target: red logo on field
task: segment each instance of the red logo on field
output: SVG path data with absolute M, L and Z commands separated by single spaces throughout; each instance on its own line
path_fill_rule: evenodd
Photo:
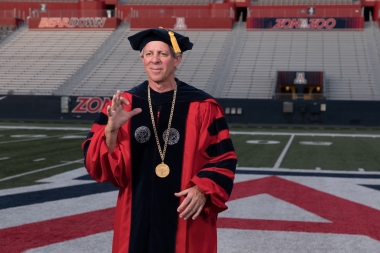
M 233 191 L 230 200 L 234 200 L 260 194 L 267 194 L 290 203 L 318 216 L 330 221 L 330 223 L 320 222 L 291 221 L 277 220 L 268 220 L 237 218 L 218 218 L 218 228 L 230 228 L 256 230 L 279 231 L 343 234 L 364 235 L 374 239 L 380 241 L 380 211 L 376 209 L 357 203 L 290 181 L 281 178 L 276 176 L 272 176 L 259 179 L 236 183 Z
M 233 190 L 230 200 L 235 200 L 261 194 L 267 194 L 290 203 L 327 220 L 331 222 L 313 222 L 278 220 L 269 220 L 238 218 L 230 218 L 218 217 L 217 228 L 226 228 L 256 230 L 296 232 L 324 233 L 341 234 L 364 235 L 376 240 L 380 241 L 380 211 L 376 209 L 335 196 L 276 176 L 269 176 L 264 178 L 236 183 Z M 29 249 L 69 240 L 113 230 L 114 207 L 100 210 L 43 221 L 8 228 L 0 229 L 0 247 L 3 252 L 23 252 Z

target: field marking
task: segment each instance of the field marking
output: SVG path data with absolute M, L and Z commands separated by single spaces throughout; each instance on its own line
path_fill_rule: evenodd
M 276 136 L 274 135 L 283 136 L 287 136 L 291 135 L 298 136 L 318 136 L 337 137 L 357 137 L 376 138 L 380 138 L 380 134 L 346 134 L 326 133 L 299 133 L 279 132 L 256 132 L 254 131 L 250 132 L 230 131 L 230 134 L 235 135 L 239 135 L 237 134 L 244 135 L 269 135 Z
M 27 138 L 25 137 L 34 138 L 44 138 L 48 136 L 45 134 L 18 134 L 16 135 L 10 135 L 11 138 Z
M 46 158 L 39 158 L 32 161 L 36 162 L 46 160 Z
M 21 142 L 28 141 L 39 140 L 51 138 L 56 138 L 61 136 L 63 135 L 56 135 L 54 136 L 41 137 L 37 138 L 23 139 L 8 141 L 6 141 L 0 142 L 0 144 L 5 144 L 12 143 Z
M 5 144 L 19 142 L 28 141 L 39 140 L 51 138 L 57 138 L 62 137 L 67 135 L 54 135 L 52 136 L 40 137 L 36 138 L 24 139 L 14 140 L 10 141 L 6 141 L 0 142 L 0 144 Z M 74 134 L 76 134 L 75 132 Z
M 77 160 L 68 162 L 61 164 L 48 167 L 27 172 L 4 178 L 0 179 L 0 182 L 8 180 L 19 177 L 35 173 L 47 170 L 64 166 L 75 163 L 81 162 L 82 161 L 83 163 L 83 158 Z
M 90 129 L 91 128 L 77 127 L 48 127 L 30 126 L 0 126 L 0 129 L 18 129 L 35 130 L 72 130 L 85 131 L 89 131 Z
M 8 157 L 4 157 L 0 158 L 0 160 L 6 160 L 10 158 Z
M 333 143 L 331 142 L 322 142 L 306 141 L 302 141 L 300 142 L 299 143 L 299 144 L 303 145 L 307 145 L 322 146 L 329 146 Z
M 273 168 L 273 169 L 277 169 L 279 168 L 281 163 L 285 156 L 294 138 L 294 134 L 293 136 L 292 134 L 287 144 L 280 155 Z
M 267 140 L 249 140 L 247 141 L 246 142 L 246 143 L 251 144 L 270 144 L 270 145 L 274 144 L 278 144 L 280 143 L 279 141 Z

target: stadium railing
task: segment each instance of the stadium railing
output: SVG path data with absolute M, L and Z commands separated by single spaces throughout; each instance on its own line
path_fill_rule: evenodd
M 159 9 L 143 10 L 134 10 L 131 14 L 131 18 L 136 18 L 140 17 L 147 18 L 170 18 L 174 16 L 178 17 L 191 18 L 227 18 L 231 17 L 231 11 L 229 10 L 211 10 L 213 11 L 202 9 L 197 10 L 191 9 L 181 9 L 175 8 L 177 9 L 163 9 L 157 10 Z
M 303 13 L 296 9 L 280 8 L 282 9 L 249 9 L 248 17 L 269 17 L 275 18 L 284 17 L 291 17 L 295 18 L 304 17 L 308 17 L 308 13 Z M 318 8 L 318 18 L 320 18 L 329 17 L 329 18 L 333 17 L 337 18 L 338 17 L 360 17 L 361 13 L 356 10 L 352 9 L 343 9 L 335 8 L 337 9 L 325 8 Z

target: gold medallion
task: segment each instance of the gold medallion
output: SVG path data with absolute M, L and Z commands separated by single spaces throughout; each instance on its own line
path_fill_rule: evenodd
M 167 177 L 170 171 L 169 166 L 164 163 L 160 163 L 162 164 L 157 165 L 155 171 L 156 175 L 161 178 L 163 178 Z
M 156 128 L 153 112 L 150 93 L 150 88 L 148 84 L 148 101 L 150 112 L 152 123 L 158 150 L 159 151 L 162 162 L 162 163 L 156 166 L 155 171 L 156 175 L 161 178 L 163 178 L 167 177 L 170 171 L 169 167 L 164 162 L 165 155 L 169 138 L 169 136 L 171 125 L 175 104 L 177 89 L 177 85 L 175 85 L 174 90 L 172 105 L 169 118 L 168 127 L 166 132 L 166 136 L 164 144 L 163 151 L 161 148 Z

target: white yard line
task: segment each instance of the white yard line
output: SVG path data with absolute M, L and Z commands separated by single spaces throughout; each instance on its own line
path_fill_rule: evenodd
M 85 131 L 89 131 L 90 129 L 91 128 L 79 127 L 48 127 L 30 126 L 0 126 L 0 129 L 19 129 L 36 130 L 72 130 Z
M 280 166 L 292 142 L 294 138 L 294 134 L 293 136 L 292 134 L 287 144 L 280 155 L 273 168 L 274 169 L 278 169 Z
M 13 143 L 20 142 L 29 141 L 38 140 L 52 138 L 60 137 L 62 135 L 57 135 L 55 136 L 39 137 L 38 138 L 22 139 L 14 140 L 10 141 L 6 141 L 0 142 L 0 144 L 4 144 Z
M 279 132 L 253 132 L 255 131 L 250 132 L 230 131 L 230 134 L 235 135 L 239 134 L 244 135 L 269 135 L 276 136 L 274 135 L 282 136 L 286 136 L 290 135 L 297 136 L 320 136 L 339 137 L 359 137 L 376 138 L 380 138 L 380 134 L 346 134 L 326 133 L 299 133 Z
M 71 164 L 76 163 L 83 161 L 83 159 L 79 159 L 77 160 L 68 162 L 61 164 L 48 167 L 40 169 L 39 169 L 32 171 L 19 174 L 0 179 L 0 182 L 8 180 L 19 177 L 35 173 L 47 170 L 64 166 Z
M 27 139 L 21 139 L 9 141 L 6 141 L 0 142 L 0 144 L 4 144 L 20 142 L 29 141 L 45 139 L 52 138 L 64 137 L 66 135 L 54 135 L 54 136 L 38 137 L 31 138 Z M 81 134 L 83 133 L 72 133 L 72 135 Z M 86 137 L 83 138 L 83 139 L 84 140 Z

